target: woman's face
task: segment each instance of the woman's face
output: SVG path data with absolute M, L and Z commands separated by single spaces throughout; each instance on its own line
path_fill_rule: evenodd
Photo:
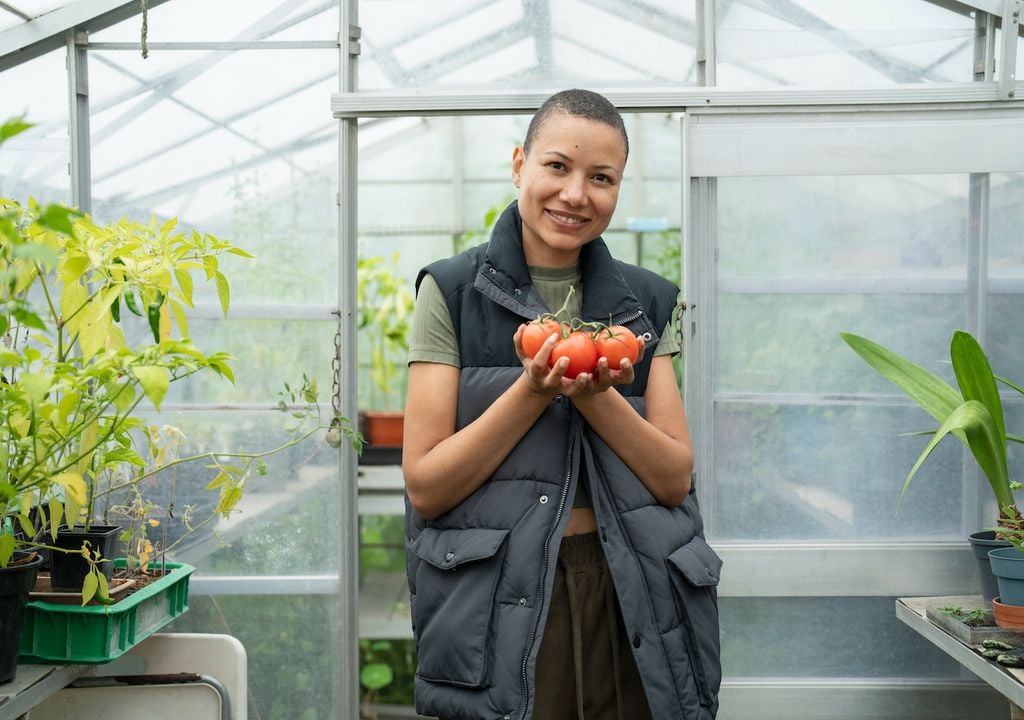
M 528 155 L 518 146 L 513 154 L 513 179 L 519 190 L 518 208 L 522 217 L 524 249 L 528 265 L 562 267 L 574 264 L 583 245 L 599 236 L 608 227 L 615 208 L 626 160 L 625 144 L 618 130 L 604 123 L 558 112 L 549 117 L 536 135 Z

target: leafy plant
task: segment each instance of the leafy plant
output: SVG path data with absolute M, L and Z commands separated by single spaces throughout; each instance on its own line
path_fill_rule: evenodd
M 389 260 L 380 256 L 359 258 L 357 272 L 357 301 L 359 309 L 358 328 L 369 343 L 373 385 L 382 393 L 386 403 L 397 406 L 404 398 L 404 393 L 396 382 L 399 372 L 398 357 L 403 358 L 408 349 L 409 324 L 413 308 L 413 297 L 405 282 L 397 273 L 398 255 L 396 251 Z
M 213 373 L 234 382 L 230 356 L 224 352 L 203 353 L 188 338 L 188 315 L 197 274 L 214 285 L 225 316 L 230 306 L 230 285 L 218 266 L 223 254 L 252 257 L 242 249 L 205 233 L 176 231 L 176 219 L 145 225 L 124 219 L 103 227 L 78 210 L 57 205 L 22 204 L 0 197 L 0 531 L 0 566 L 7 566 L 17 549 L 40 548 L 55 539 L 60 525 L 88 525 L 97 517 L 97 502 L 181 464 L 205 460 L 212 477 L 207 488 L 220 496 L 211 519 L 232 513 L 249 478 L 267 472 L 262 458 L 296 445 L 325 427 L 316 401 L 317 385 L 306 378 L 295 392 L 286 386 L 284 410 L 295 415 L 291 441 L 266 452 L 215 452 L 178 459 L 158 432 L 136 413 L 145 399 L 158 411 L 170 385 L 201 373 Z M 145 502 L 127 506 L 131 521 L 127 539 L 135 541 L 138 569 L 151 554 L 146 529 L 151 508 Z M 91 567 L 85 595 L 106 593 L 95 568 L 106 559 L 83 547 Z M 0 127 L 0 142 L 30 126 L 18 118 Z M 344 418 L 333 418 L 334 424 L 352 440 L 355 436 Z M 127 342 L 132 333 L 143 336 L 139 342 Z
M 1005 379 L 994 375 L 988 360 L 976 339 L 966 331 L 958 330 L 953 333 L 950 346 L 950 357 L 959 389 L 954 388 L 933 373 L 868 339 L 848 333 L 840 333 L 844 340 L 861 358 L 884 377 L 899 387 L 921 407 L 941 423 L 929 442 L 908 474 L 900 494 L 898 507 L 902 502 L 911 481 L 924 462 L 942 439 L 951 434 L 961 441 L 971 452 L 988 481 L 999 509 L 998 525 L 1002 528 L 1009 528 L 1022 519 L 1012 494 L 1020 485 L 1010 480 L 1007 459 L 1007 441 L 1024 443 L 1024 438 L 1006 432 L 1003 409 L 996 381 L 1024 394 L 1024 389 Z

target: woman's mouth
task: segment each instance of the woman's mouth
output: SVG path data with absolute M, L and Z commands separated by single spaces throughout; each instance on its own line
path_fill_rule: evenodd
M 549 210 L 545 210 L 551 218 L 562 224 L 571 225 L 577 225 L 585 223 L 586 219 L 574 216 L 564 214 Z

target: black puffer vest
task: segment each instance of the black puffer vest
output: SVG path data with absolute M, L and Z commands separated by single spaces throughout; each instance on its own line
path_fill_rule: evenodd
M 415 683 L 416 711 L 457 720 L 529 720 L 533 711 L 534 668 L 547 613 L 560 541 L 567 521 L 581 463 L 628 634 L 654 719 L 705 720 L 715 717 L 721 675 L 716 587 L 722 563 L 702 538 L 702 524 L 694 492 L 677 508 L 662 507 L 564 397 L 557 397 L 488 481 L 453 510 L 431 522 L 425 521 L 406 502 L 407 568 L 419 664 Z M 523 372 L 511 339 L 519 324 L 547 311 L 532 285 L 521 247 L 521 221 L 514 203 L 501 215 L 488 243 L 426 267 L 444 294 L 458 336 L 461 364 L 457 428 L 462 428 L 486 410 Z M 614 260 L 599 237 L 582 249 L 583 319 L 623 324 L 648 338 L 645 359 L 636 366 L 634 384 L 617 388 L 641 414 L 644 410 L 643 397 L 653 350 L 676 305 L 676 286 L 651 272 Z

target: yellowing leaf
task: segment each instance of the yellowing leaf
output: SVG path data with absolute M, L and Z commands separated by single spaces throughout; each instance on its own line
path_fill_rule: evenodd
M 85 482 L 81 474 L 77 472 L 62 472 L 51 477 L 51 482 L 63 488 L 66 502 L 73 501 L 80 505 L 86 503 L 87 491 Z
M 228 316 L 230 301 L 230 291 L 227 279 L 222 273 L 216 271 L 215 279 L 218 295 L 224 316 Z
M 73 334 L 77 332 L 82 320 L 81 310 L 88 300 L 88 294 L 86 289 L 80 282 L 75 281 L 64 284 L 60 297 L 60 312 L 66 323 L 69 332 Z
M 170 338 L 171 330 L 171 319 L 168 304 L 166 301 L 160 308 L 159 330 L 160 340 L 162 342 L 167 340 Z
M 137 378 L 146 396 L 158 410 L 169 386 L 169 377 L 165 368 L 150 366 L 133 366 L 131 370 L 133 375 Z
M 63 518 L 64 508 L 61 503 L 57 498 L 51 498 L 49 502 L 50 516 L 50 534 L 53 541 L 56 542 L 57 532 Z
M 91 599 L 96 595 L 98 588 L 98 581 L 97 577 L 98 573 L 93 569 L 90 573 L 86 575 L 83 581 L 82 594 L 82 605 L 83 607 L 88 604 Z
M 193 307 L 193 282 L 190 273 L 185 269 L 179 267 L 175 269 L 175 276 L 181 291 L 183 300 L 188 307 Z
M 175 323 L 178 327 L 180 338 L 188 338 L 188 323 L 187 316 L 181 303 L 175 300 L 171 300 L 170 303 Z
M 78 405 L 80 398 L 79 394 L 74 391 L 67 391 L 58 403 L 58 415 L 61 421 L 66 422 L 68 418 Z

